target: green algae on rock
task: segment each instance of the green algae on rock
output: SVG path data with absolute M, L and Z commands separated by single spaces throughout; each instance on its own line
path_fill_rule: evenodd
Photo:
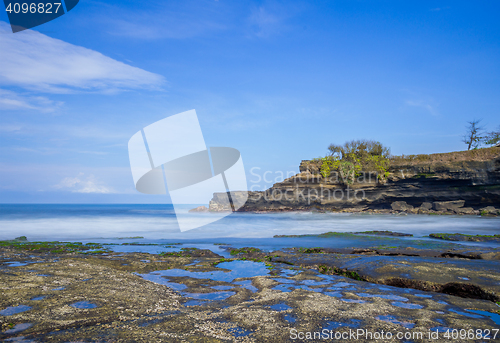
M 467 241 L 480 242 L 495 241 L 500 242 L 500 235 L 472 235 L 456 233 L 433 233 L 428 236 L 434 238 L 445 240 L 454 241 Z

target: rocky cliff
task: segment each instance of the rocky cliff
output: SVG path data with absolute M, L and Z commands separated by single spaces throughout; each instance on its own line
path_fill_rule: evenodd
M 388 177 L 380 179 L 375 173 L 366 170 L 352 182 L 348 182 L 344 176 L 333 173 L 324 178 L 320 173 L 320 162 L 303 160 L 299 168 L 300 172 L 294 176 L 274 185 L 265 191 L 257 192 L 250 192 L 246 204 L 238 211 L 273 211 L 318 210 L 352 212 L 389 212 L 471 214 L 500 214 L 500 147 L 493 147 L 488 149 L 440 154 L 392 157 Z M 219 195 L 215 193 L 209 207 L 211 211 L 228 210 L 219 199 Z M 233 198 L 241 197 L 241 193 L 232 192 Z

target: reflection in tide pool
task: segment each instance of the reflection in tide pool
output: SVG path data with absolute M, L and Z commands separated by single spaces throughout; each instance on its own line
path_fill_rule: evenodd
M 279 311 L 285 311 L 293 308 L 284 303 L 277 303 L 279 304 L 270 305 L 269 307 L 274 310 Z
M 25 330 L 29 328 L 34 325 L 31 323 L 20 323 L 22 324 L 17 324 L 12 328 L 5 331 L 2 333 L 8 334 L 12 334 L 20 332 Z
M 376 317 L 377 320 L 385 321 L 391 323 L 400 325 L 408 329 L 412 329 L 415 325 L 414 323 L 402 321 L 398 320 L 395 316 L 387 315 L 381 315 Z
M 224 300 L 231 296 L 236 294 L 236 292 L 222 292 L 202 293 L 193 293 L 183 292 L 182 295 L 186 297 L 193 298 L 199 300 L 209 300 L 213 301 L 218 300 Z
M 163 277 L 188 277 L 198 279 L 208 279 L 216 281 L 232 282 L 234 280 L 238 278 L 248 278 L 258 276 L 264 276 L 269 274 L 269 270 L 264 263 L 247 261 L 233 261 L 220 263 L 216 267 L 229 270 L 228 271 L 218 270 L 206 272 L 196 272 L 180 269 L 176 269 L 162 270 L 147 274 L 137 274 L 145 278 L 152 274 L 155 275 L 159 275 Z M 149 280 L 154 282 L 154 280 Z
M 18 306 L 12 306 L 0 311 L 0 315 L 4 316 L 8 316 L 16 314 L 27 311 L 31 309 L 31 307 L 26 305 L 20 305 Z
M 97 307 L 97 305 L 92 303 L 88 301 L 80 301 L 76 302 L 69 305 L 75 308 L 82 309 L 92 309 Z
M 421 305 L 411 303 L 399 302 L 392 302 L 391 304 L 394 306 L 402 308 L 411 309 L 421 309 L 424 307 Z
M 251 293 L 254 293 L 258 291 L 258 288 L 252 285 L 252 280 L 244 280 L 240 281 L 237 281 L 233 283 L 239 285 L 241 285 L 240 286 L 249 290 L 253 292 Z
M 491 318 L 491 319 L 495 324 L 500 325 L 500 315 L 496 313 L 486 312 L 488 311 L 474 310 L 467 310 L 467 311 L 483 315 Z

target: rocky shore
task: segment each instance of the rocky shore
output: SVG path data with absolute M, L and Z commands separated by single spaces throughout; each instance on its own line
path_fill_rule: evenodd
M 498 305 L 500 290 L 499 250 L 491 248 L 438 248 L 406 249 L 385 247 L 332 249 L 320 248 L 295 248 L 267 251 L 254 247 L 236 248 L 220 245 L 228 258 L 208 250 L 181 247 L 177 252 L 157 254 L 112 252 L 106 245 L 50 242 L 35 243 L 5 242 L 0 245 L 0 314 L 1 338 L 6 341 L 47 342 L 87 341 L 104 342 L 269 342 L 318 341 L 304 338 L 309 333 L 343 334 L 356 329 L 374 332 L 390 332 L 395 337 L 384 341 L 400 342 L 409 340 L 395 338 L 398 333 L 410 333 L 413 342 L 445 341 L 446 330 L 481 330 L 481 337 L 467 342 L 482 342 L 487 329 L 492 340 L 493 330 L 500 328 Z M 359 336 L 353 341 L 374 342 L 366 336 Z M 439 335 L 439 340 L 426 337 L 430 332 Z
M 311 161 L 302 161 L 297 175 L 275 184 L 264 192 L 248 192 L 248 200 L 238 211 L 264 212 L 271 211 L 323 211 L 346 212 L 436 214 L 487 215 L 500 215 L 500 146 L 478 150 L 443 154 L 421 155 L 411 158 L 392 159 L 386 178 L 381 179 L 367 170 L 351 184 L 343 182 L 342 176 L 332 175 L 325 177 L 320 174 L 321 162 Z M 226 211 L 230 209 L 220 194 L 215 193 L 209 205 L 209 211 Z M 232 192 L 232 198 L 244 198 L 244 193 Z

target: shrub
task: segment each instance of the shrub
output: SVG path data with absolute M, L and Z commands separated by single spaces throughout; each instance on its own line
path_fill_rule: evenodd
M 368 140 L 353 140 L 340 145 L 331 144 L 328 148 L 330 155 L 321 159 L 322 164 L 320 170 L 321 175 L 326 178 L 330 175 L 332 171 L 338 172 L 342 178 L 348 184 L 353 183 L 356 177 L 362 175 L 362 172 L 375 172 L 380 180 L 388 176 L 390 150 L 379 142 Z

